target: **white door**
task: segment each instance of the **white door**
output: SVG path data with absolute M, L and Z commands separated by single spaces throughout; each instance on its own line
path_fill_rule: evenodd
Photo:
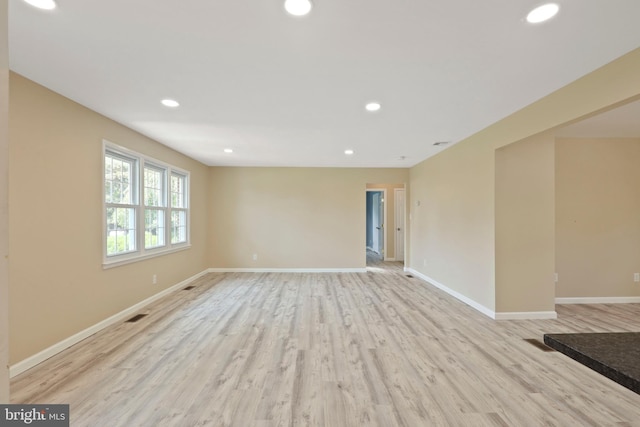
M 395 261 L 404 261 L 405 233 L 405 189 L 394 189 L 395 211 L 395 241 L 396 245 L 395 250 Z

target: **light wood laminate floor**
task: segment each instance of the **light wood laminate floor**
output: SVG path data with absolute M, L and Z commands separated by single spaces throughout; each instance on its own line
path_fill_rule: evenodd
M 516 321 L 494 321 L 419 279 L 406 277 L 398 263 L 378 263 L 365 274 L 215 273 L 196 280 L 194 290 L 176 292 L 146 308 L 147 316 L 137 322 L 113 325 L 12 380 L 13 403 L 70 403 L 72 426 L 339 426 L 640 426 L 640 396 L 557 352 L 545 352 L 524 339 L 542 339 L 543 333 L 618 331 L 640 331 L 640 304 L 577 306 L 557 306 L 558 320 Z

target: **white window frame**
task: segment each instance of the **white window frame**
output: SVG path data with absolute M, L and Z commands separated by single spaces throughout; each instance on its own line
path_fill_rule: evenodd
M 101 231 L 103 238 L 103 268 L 110 268 L 191 248 L 190 239 L 190 172 L 105 140 L 103 140 L 102 159 L 102 216 Z M 105 157 L 109 153 L 137 161 L 137 174 L 135 178 L 137 189 L 137 203 L 130 206 L 135 208 L 136 222 L 136 235 L 137 249 L 133 251 L 115 255 L 107 256 L 108 235 L 107 230 L 107 209 L 105 185 Z M 164 170 L 164 206 L 160 208 L 164 211 L 164 245 L 145 249 L 145 210 L 149 208 L 156 209 L 155 207 L 146 207 L 144 195 L 144 176 L 145 166 Z M 185 176 L 184 207 L 176 208 L 177 211 L 186 212 L 186 241 L 177 243 L 171 243 L 171 179 L 172 173 Z
M 160 191 L 161 191 L 160 198 L 158 205 L 146 205 L 146 182 L 143 181 L 142 190 L 143 188 L 142 197 L 143 199 L 142 204 L 144 211 L 142 215 L 143 219 L 143 225 L 145 229 L 143 246 L 145 251 L 150 251 L 158 249 L 164 249 L 167 245 L 167 216 L 170 212 L 168 196 L 170 191 L 167 187 L 167 176 L 169 172 L 168 168 L 163 165 L 157 164 L 146 159 L 144 160 L 143 166 L 142 179 L 145 181 L 145 174 L 147 168 L 152 171 L 160 172 L 162 180 Z M 163 231 L 163 244 L 154 246 L 149 248 L 146 247 L 146 212 L 152 210 L 162 212 L 162 216 L 164 217 Z
M 189 203 L 189 196 L 190 180 L 189 175 L 176 169 L 172 169 L 168 174 L 167 183 L 168 188 L 167 193 L 169 199 L 167 203 L 172 207 L 167 213 L 168 217 L 167 222 L 170 228 L 167 232 L 167 238 L 170 243 L 174 245 L 180 245 L 189 242 L 190 230 L 190 222 L 189 218 L 190 214 Z M 172 243 L 173 239 L 172 215 L 173 212 L 184 212 L 186 221 L 185 228 L 185 236 L 186 240 L 180 242 Z M 172 177 L 175 175 L 180 176 L 184 181 L 184 188 L 182 193 L 183 201 L 183 206 L 175 207 L 172 205 L 173 193 L 171 183 Z

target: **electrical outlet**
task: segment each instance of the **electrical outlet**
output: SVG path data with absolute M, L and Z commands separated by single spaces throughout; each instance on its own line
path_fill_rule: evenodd
M 258 254 L 254 253 L 252 256 L 252 259 L 255 261 L 259 260 L 258 259 Z
M 423 259 L 423 266 L 427 266 L 427 260 L 425 259 Z
M 634 282 L 640 282 L 640 273 L 634 273 Z
M 152 277 L 152 284 L 157 284 L 157 276 L 155 273 Z
M 554 279 L 555 283 L 558 283 L 559 279 L 558 273 L 554 273 Z

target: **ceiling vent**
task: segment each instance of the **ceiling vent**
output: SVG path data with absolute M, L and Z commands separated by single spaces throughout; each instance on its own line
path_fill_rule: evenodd
M 440 146 L 449 144 L 450 141 L 439 141 L 432 144 L 435 146 Z

